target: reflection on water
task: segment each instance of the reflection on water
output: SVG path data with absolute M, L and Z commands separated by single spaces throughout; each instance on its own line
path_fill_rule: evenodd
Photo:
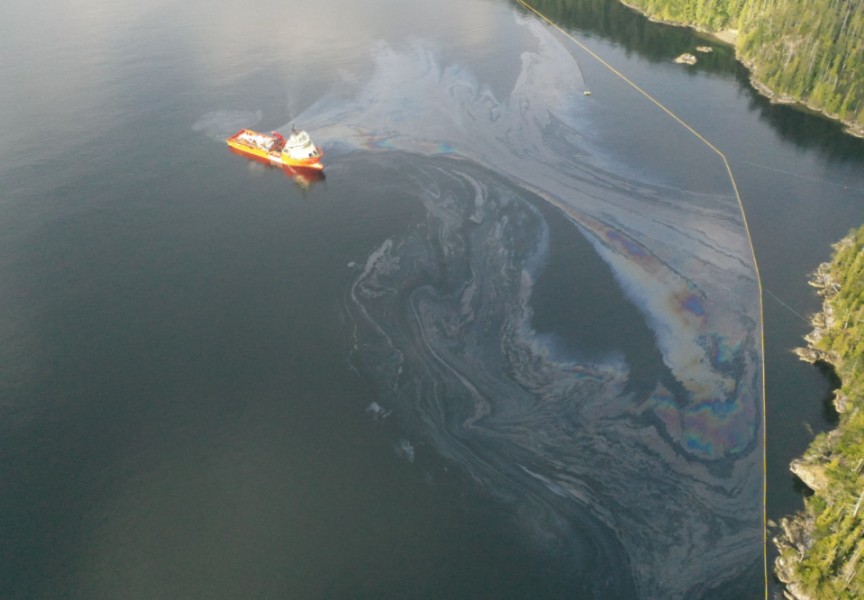
M 485 489 L 512 504 L 534 539 L 567 555 L 586 576 L 585 591 L 602 597 L 691 598 L 727 581 L 731 587 L 761 557 L 761 348 L 756 277 L 738 203 L 716 157 L 693 138 L 684 151 L 654 147 L 657 154 L 694 161 L 701 173 L 691 178 L 673 165 L 648 175 L 628 167 L 592 135 L 601 113 L 576 101 L 583 86 L 577 63 L 546 30 L 529 20 L 524 22 L 536 44 L 521 55 L 521 69 L 507 97 L 499 97 L 461 65 L 441 64 L 435 53 L 419 44 L 405 51 L 379 45 L 374 74 L 358 93 L 326 97 L 298 118 L 333 155 L 343 152 L 389 152 L 395 167 L 414 176 L 414 194 L 426 210 L 426 221 L 411 233 L 384 240 L 366 259 L 350 289 L 348 307 L 356 328 L 352 363 L 371 376 L 405 425 L 443 456 L 461 465 Z M 652 332 L 666 369 L 644 390 L 629 385 L 628 347 L 598 355 L 557 343 L 554 333 L 539 335 L 531 324 L 533 287 L 547 260 L 549 225 L 527 199 L 538 196 L 556 207 L 588 241 L 614 276 L 618 291 L 637 308 Z M 736 583 L 746 590 L 754 581 L 748 577 Z
M 4 200 L 2 598 L 695 598 L 709 586 L 753 589 L 747 566 L 760 563 L 759 315 L 742 221 L 724 170 L 686 133 L 627 89 L 599 76 L 506 2 L 81 3 L 52 17 L 34 3 L 12 2 L 1 127 L 15 142 L 2 160 Z M 268 166 L 227 154 L 224 139 L 242 127 L 270 130 L 292 119 L 327 145 L 329 183 L 294 203 L 296 189 Z M 663 44 L 642 31 L 613 23 L 602 30 Z M 566 288 L 555 270 L 580 262 Z M 395 183 L 382 180 L 383 164 L 399 172 Z M 500 522 L 505 511 L 522 529 L 515 533 Z M 346 359 L 373 387 L 360 386 Z M 594 96 L 584 97 L 584 65 Z
M 639 57 L 657 63 L 669 63 L 671 58 L 688 51 L 693 51 L 693 35 L 689 29 L 678 27 L 660 27 L 623 3 L 592 0 L 531 0 L 530 5 L 564 28 L 572 28 L 596 36 L 612 40 L 630 52 L 638 52 Z M 727 74 L 734 63 L 734 52 L 730 46 L 712 43 L 715 52 L 700 55 L 697 64 L 692 66 L 693 70 Z M 523 7 L 519 6 L 519 10 L 528 13 Z
M 275 163 L 262 157 L 247 154 L 230 147 L 227 149 L 232 153 L 244 158 L 250 161 L 250 167 L 258 166 L 264 169 L 275 169 L 280 170 L 302 190 L 307 190 L 313 185 L 322 182 L 326 178 L 324 170 L 299 167 Z

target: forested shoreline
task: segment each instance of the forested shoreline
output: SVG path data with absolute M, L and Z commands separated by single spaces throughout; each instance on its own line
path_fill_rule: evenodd
M 860 227 L 835 245 L 832 262 L 821 264 L 812 282 L 823 297 L 823 310 L 812 319 L 814 330 L 807 336 L 808 346 L 797 352 L 806 361 L 831 365 L 842 383 L 835 393 L 834 403 L 840 417 L 837 429 L 817 436 L 801 459 L 794 460 L 790 468 L 814 493 L 805 499 L 805 510 L 796 516 L 783 519 L 774 541 L 780 553 L 775 565 L 775 573 L 785 583 L 790 596 L 800 600 L 831 598 L 842 599 L 864 598 L 864 409 L 864 294 L 864 227 Z
M 805 360 L 832 368 L 841 383 L 833 402 L 840 416 L 836 430 L 817 436 L 802 458 L 795 460 L 789 467 L 812 492 L 805 499 L 805 510 L 782 520 L 773 540 L 779 551 L 774 570 L 786 587 L 787 596 L 799 600 L 864 598 L 864 377 L 864 227 L 860 227 L 834 246 L 832 261 L 822 264 L 811 282 L 823 297 L 823 310 L 813 318 L 814 329 L 807 337 L 808 347 L 797 352 Z M 710 33 L 733 32 L 737 57 L 750 69 L 753 86 L 775 101 L 799 103 L 844 123 L 850 133 L 864 137 L 864 2 L 839 0 L 621 0 L 655 20 L 690 26 Z
M 734 31 L 736 54 L 750 70 L 753 83 L 762 93 L 779 102 L 799 103 L 844 123 L 852 134 L 864 137 L 864 3 L 847 0 L 621 0 L 626 4 L 656 20 L 690 26 L 705 31 L 715 33 Z

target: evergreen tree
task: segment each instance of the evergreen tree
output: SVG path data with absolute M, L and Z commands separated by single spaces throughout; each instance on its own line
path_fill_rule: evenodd
M 742 60 L 752 69 L 755 79 L 764 83 L 779 97 L 790 98 L 844 121 L 853 129 L 864 134 L 864 17 L 864 0 L 627 0 L 627 3 L 656 18 L 713 31 L 736 29 L 739 33 L 736 48 Z

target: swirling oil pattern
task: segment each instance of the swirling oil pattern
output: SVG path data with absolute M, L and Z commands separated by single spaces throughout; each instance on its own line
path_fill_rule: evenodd
M 761 328 L 755 267 L 738 203 L 719 159 L 694 138 L 685 140 L 684 155 L 701 159 L 705 176 L 689 180 L 673 168 L 649 171 L 619 157 L 592 136 L 600 116 L 578 100 L 583 88 L 578 64 L 560 42 L 534 20 L 523 20 L 528 40 L 512 88 L 501 98 L 464 66 L 442 63 L 435 51 L 418 43 L 410 49 L 377 48 L 373 76 L 349 94 L 328 96 L 298 118 L 338 160 L 340 154 L 374 152 L 414 179 L 416 196 L 427 216 L 415 229 L 382 241 L 359 266 L 346 303 L 356 330 L 351 362 L 376 383 L 387 406 L 408 432 L 469 473 L 480 485 L 512 507 L 532 539 L 565 558 L 585 577 L 572 598 L 699 598 L 736 588 L 742 598 L 753 594 L 753 569 L 762 553 Z M 608 267 L 618 295 L 631 305 L 652 334 L 661 365 L 651 377 L 636 377 L 627 346 L 598 354 L 586 340 L 562 340 L 555 332 L 539 333 L 533 325 L 532 295 L 550 256 L 550 224 L 539 207 L 544 201 L 562 215 Z

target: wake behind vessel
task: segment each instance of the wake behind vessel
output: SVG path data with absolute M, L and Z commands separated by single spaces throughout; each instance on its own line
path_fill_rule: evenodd
M 291 133 L 287 139 L 279 133 L 274 131 L 269 134 L 261 133 L 246 129 L 242 129 L 226 140 L 229 147 L 245 154 L 274 163 L 290 167 L 296 167 L 319 170 L 323 170 L 324 166 L 321 160 L 323 153 L 319 148 L 314 145 L 308 133 L 292 127 Z

